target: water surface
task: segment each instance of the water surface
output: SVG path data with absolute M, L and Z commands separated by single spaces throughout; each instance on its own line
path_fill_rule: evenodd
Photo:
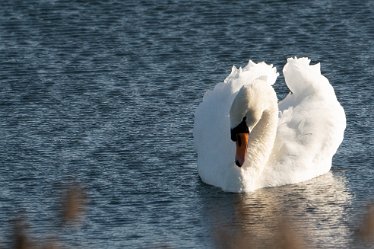
M 76 248 L 150 248 L 166 246 L 173 248 L 216 248 L 227 234 L 246 234 L 266 247 L 269 235 L 276 230 L 278 215 L 293 221 L 293 225 L 306 233 L 305 240 L 315 248 L 342 248 L 359 247 L 354 234 L 369 202 L 373 201 L 374 186 L 373 125 L 374 5 L 372 1 L 353 2 L 349 1 L 193 1 L 90 1 L 27 0 L 21 1 L 5 1 L 0 9 L 0 179 L 0 240 L 9 244 L 10 221 L 21 212 L 26 216 L 33 236 L 41 239 L 53 235 L 68 246 Z M 192 135 L 194 110 L 201 101 L 204 92 L 223 80 L 229 73 L 232 65 L 244 66 L 249 59 L 273 63 L 280 72 L 288 56 L 309 56 L 313 62 L 321 62 L 323 74 L 329 78 L 346 113 L 348 122 L 344 141 L 334 158 L 331 173 L 304 183 L 272 189 L 264 189 L 248 195 L 227 193 L 202 183 L 198 176 Z M 59 197 L 63 188 L 61 184 L 74 181 L 79 182 L 85 187 L 89 200 L 84 221 L 79 228 L 62 228 L 58 226 Z M 284 97 L 287 92 L 282 75 L 275 85 L 279 98 Z

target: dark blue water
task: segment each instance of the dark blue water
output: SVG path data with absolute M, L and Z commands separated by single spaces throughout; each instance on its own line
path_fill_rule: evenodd
M 11 238 L 11 221 L 21 213 L 28 219 L 30 236 L 40 241 L 52 236 L 65 245 L 76 248 L 215 248 L 233 238 L 249 236 L 259 245 L 266 247 L 276 228 L 278 215 L 293 221 L 294 226 L 305 233 L 302 237 L 313 248 L 351 248 L 360 246 L 355 234 L 368 204 L 374 200 L 373 110 L 374 106 L 374 5 L 373 1 L 213 1 L 91 1 L 25 0 L 21 1 L 3 1 L 0 10 L 0 239 L 7 246 Z M 261 190 L 251 194 L 230 194 L 202 183 L 198 176 L 192 135 L 194 111 L 206 90 L 225 79 L 233 65 L 244 66 L 249 59 L 274 63 L 280 72 L 288 56 L 308 56 L 315 62 L 321 62 L 322 73 L 329 78 L 347 115 L 347 127 L 344 141 L 334 158 L 331 173 L 301 184 Z M 59 200 L 64 184 L 77 181 L 86 189 L 88 200 L 84 219 L 78 227 L 59 228 Z M 275 85 L 279 99 L 287 92 L 282 75 Z

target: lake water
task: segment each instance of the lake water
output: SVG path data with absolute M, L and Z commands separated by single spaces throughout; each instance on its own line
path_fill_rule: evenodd
M 374 107 L 374 1 L 274 1 L 193 1 L 172 0 L 166 1 L 105 1 L 11 0 L 3 2 L 0 11 L 0 235 L 1 245 L 10 245 L 12 220 L 21 214 L 27 218 L 28 231 L 35 240 L 41 241 L 52 236 L 69 248 L 216 248 L 225 243 L 235 243 L 248 236 L 260 246 L 268 247 L 271 236 L 277 229 L 278 217 L 291 221 L 311 248 L 366 248 L 355 235 L 369 203 L 374 201 L 373 111 Z M 249 59 L 273 63 L 280 72 L 288 56 L 308 56 L 315 62 L 321 62 L 322 72 L 331 82 L 347 116 L 345 139 L 334 158 L 331 173 L 301 184 L 260 190 L 250 194 L 225 193 L 200 181 L 197 171 L 197 158 L 192 136 L 194 112 L 205 91 L 212 88 L 230 73 L 232 65 L 244 66 Z M 88 201 L 83 222 L 78 226 L 60 228 L 59 223 L 59 199 L 66 183 L 79 182 L 86 191 Z M 275 85 L 279 98 L 283 98 L 287 92 L 282 74 Z

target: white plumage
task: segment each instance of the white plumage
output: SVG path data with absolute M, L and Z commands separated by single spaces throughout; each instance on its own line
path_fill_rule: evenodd
M 337 100 L 333 89 L 328 80 L 320 73 L 320 64 L 310 65 L 309 58 L 289 58 L 283 72 L 287 85 L 291 92 L 287 97 L 278 104 L 276 95 L 272 86 L 279 75 L 274 67 L 263 62 L 257 64 L 251 61 L 243 68 L 233 67 L 231 74 L 221 83 L 217 84 L 213 90 L 208 90 L 205 95 L 195 114 L 194 135 L 195 144 L 198 154 L 198 169 L 201 179 L 205 182 L 231 192 L 249 192 L 264 187 L 272 187 L 304 181 L 323 174 L 329 171 L 331 167 L 332 158 L 343 139 L 346 122 L 344 110 Z M 243 116 L 247 115 L 249 119 L 253 119 L 254 112 L 256 117 L 252 127 L 245 161 L 241 169 L 234 164 L 235 151 L 235 143 L 230 140 L 230 130 L 242 121 Z

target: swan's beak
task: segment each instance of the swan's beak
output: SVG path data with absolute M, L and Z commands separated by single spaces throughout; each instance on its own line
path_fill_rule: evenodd
M 236 136 L 236 151 L 235 162 L 238 167 L 241 167 L 244 163 L 246 152 L 248 144 L 249 137 L 249 133 L 237 133 Z

